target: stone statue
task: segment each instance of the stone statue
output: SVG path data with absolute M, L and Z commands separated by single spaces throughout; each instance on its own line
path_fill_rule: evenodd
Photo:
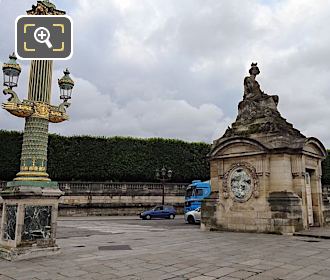
M 244 98 L 242 99 L 250 98 L 262 95 L 263 92 L 260 90 L 260 86 L 258 82 L 256 80 L 256 76 L 261 73 L 258 67 L 256 62 L 251 64 L 251 69 L 249 70 L 250 76 L 245 77 L 244 80 Z
M 300 132 L 293 128 L 292 124 L 287 123 L 285 119 L 282 117 L 277 108 L 279 97 L 276 95 L 270 95 L 263 92 L 260 88 L 260 86 L 256 79 L 256 76 L 261 73 L 256 63 L 252 63 L 249 72 L 250 75 L 244 78 L 244 94 L 243 99 L 238 106 L 238 114 L 235 122 L 225 132 L 224 137 L 241 136 L 247 136 L 272 133 L 281 133 L 283 134 L 301 136 Z
M 279 99 L 277 95 L 270 95 L 266 94 L 260 89 L 260 85 L 259 84 L 256 80 L 256 76 L 261 73 L 257 65 L 257 63 L 252 63 L 249 71 L 250 75 L 244 78 L 244 90 L 243 103 L 241 103 L 241 105 L 245 105 L 244 101 L 249 102 L 247 101 L 256 102 L 260 104 L 262 103 L 266 110 L 267 107 L 271 108 L 269 109 L 277 110 L 276 106 L 277 107 Z M 264 112 L 267 113 L 268 109 Z

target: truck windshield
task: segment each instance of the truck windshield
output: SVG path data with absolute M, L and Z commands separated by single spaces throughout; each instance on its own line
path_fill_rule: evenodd
M 194 194 L 196 196 L 202 196 L 203 194 L 203 190 L 201 189 L 195 189 Z
M 191 186 L 189 186 L 186 191 L 186 195 L 184 196 L 188 197 L 191 197 L 193 194 L 195 187 Z

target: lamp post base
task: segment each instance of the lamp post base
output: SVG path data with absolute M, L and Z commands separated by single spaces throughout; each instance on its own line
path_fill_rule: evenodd
M 57 183 L 53 182 L 15 182 L 7 183 L 7 188 L 0 193 L 3 199 L 3 208 L 0 235 L 0 257 L 9 260 L 14 260 L 27 259 L 59 253 L 59 248 L 56 244 L 56 225 L 58 213 L 58 203 L 59 197 L 63 194 L 59 189 Z
M 34 247 L 12 248 L 8 249 L 4 247 L 0 247 L 0 258 L 10 261 L 28 260 L 29 259 L 41 257 L 52 256 L 60 253 L 60 249 L 61 248 L 56 245 L 55 246 L 42 248 L 38 247 L 34 248 Z

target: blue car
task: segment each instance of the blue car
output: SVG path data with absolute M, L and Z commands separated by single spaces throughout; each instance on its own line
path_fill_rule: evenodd
M 157 206 L 150 210 L 145 211 L 141 213 L 140 214 L 140 218 L 149 220 L 153 218 L 163 218 L 174 219 L 176 214 L 176 211 L 174 207 L 173 206 L 163 205 L 159 205 L 161 206 Z

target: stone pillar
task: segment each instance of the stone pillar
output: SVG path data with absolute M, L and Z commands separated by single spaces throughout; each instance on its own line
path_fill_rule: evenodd
M 321 170 L 321 164 L 320 160 L 317 164 L 317 165 L 316 169 L 314 173 L 311 177 L 312 192 L 313 208 L 313 212 L 315 212 L 315 225 L 320 226 L 325 225 L 325 221 L 323 209 L 322 187 L 321 178 L 322 171 Z
M 201 223 L 201 230 L 209 230 L 215 227 L 217 223 L 216 222 L 216 206 L 219 201 L 219 193 L 220 183 L 221 183 L 219 178 L 223 178 L 223 172 L 224 168 L 222 159 L 218 161 L 210 161 L 210 171 L 211 179 L 210 177 L 211 187 L 211 193 L 208 198 L 205 198 L 202 202 L 201 208 L 201 212 L 203 223 Z
M 216 215 L 218 203 L 219 203 L 219 192 L 216 192 L 212 191 L 209 197 L 204 199 L 202 202 L 201 211 L 202 218 L 201 229 L 204 230 L 219 230 L 223 228 L 218 225 Z

